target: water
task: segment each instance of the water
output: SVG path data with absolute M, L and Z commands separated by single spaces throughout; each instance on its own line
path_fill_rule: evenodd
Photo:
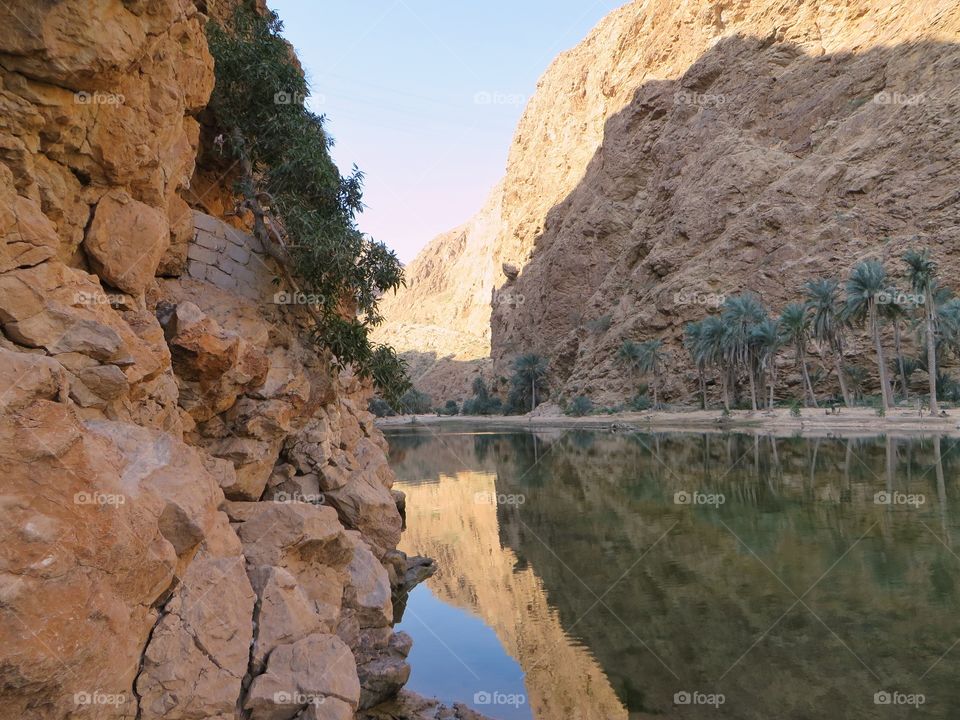
M 454 431 L 426 428 L 390 432 L 391 462 L 409 499 L 403 550 L 436 557 L 441 570 L 412 594 L 399 626 L 414 636 L 410 689 L 448 701 L 463 701 L 494 719 L 585 720 L 617 718 L 960 718 L 960 569 L 957 484 L 960 440 L 925 438 L 800 439 L 734 434 L 653 435 L 561 430 L 539 433 Z

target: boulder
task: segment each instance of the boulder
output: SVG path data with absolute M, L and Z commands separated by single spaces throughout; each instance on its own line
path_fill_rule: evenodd
M 103 196 L 97 205 L 91 224 L 86 233 L 83 245 L 94 271 L 108 284 L 134 295 L 140 295 L 153 278 L 161 258 L 169 245 L 170 239 L 168 222 L 165 213 L 155 208 L 133 199 L 124 190 L 114 190 Z

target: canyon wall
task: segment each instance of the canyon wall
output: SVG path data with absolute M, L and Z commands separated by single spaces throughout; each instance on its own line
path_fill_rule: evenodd
M 408 675 L 409 637 L 393 631 L 392 594 L 431 571 L 425 560 L 412 567 L 397 549 L 402 524 L 382 436 L 366 409 L 370 388 L 307 341 L 309 328 L 297 308 L 276 299 L 278 270 L 253 237 L 201 210 L 230 209 L 230 170 L 195 172 L 195 159 L 204 141 L 200 119 L 215 80 L 204 34 L 205 12 L 228 12 L 231 3 L 197 6 L 186 0 L 59 2 L 0 4 L 0 448 L 6 475 L 0 499 L 4 539 L 0 553 L 0 719 L 120 718 L 186 720 L 345 720 L 395 696 Z M 441 709 L 420 702 L 415 717 L 434 717 Z
M 891 270 L 902 271 L 899 255 L 909 246 L 930 246 L 948 285 L 960 267 L 957 193 L 960 128 L 956 119 L 960 76 L 960 8 L 946 0 L 892 6 L 878 0 L 835 2 L 676 2 L 637 0 L 612 13 L 576 48 L 559 56 L 545 73 L 517 128 L 498 199 L 499 217 L 480 216 L 499 225 L 485 265 L 476 267 L 473 275 L 496 276 L 494 294 L 514 299 L 491 307 L 491 353 L 494 377 L 508 375 L 510 361 L 522 352 L 538 352 L 551 359 L 554 390 L 565 397 L 583 393 L 608 403 L 633 396 L 636 381 L 615 359 L 623 339 L 664 338 L 672 355 L 667 396 L 679 400 L 693 394 L 697 377 L 680 344 L 683 325 L 715 310 L 716 298 L 745 290 L 755 291 L 775 311 L 799 296 L 803 281 L 815 276 L 843 277 L 854 264 L 868 258 L 886 259 Z M 444 296 L 417 297 L 440 313 Z M 521 270 L 515 281 L 500 272 L 504 262 Z M 391 324 L 410 310 L 399 298 Z M 444 279 L 420 277 L 420 287 L 443 285 Z M 433 254 L 443 253 L 443 237 L 430 246 Z

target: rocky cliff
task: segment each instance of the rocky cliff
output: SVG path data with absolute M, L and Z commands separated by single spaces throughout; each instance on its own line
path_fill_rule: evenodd
M 622 340 L 664 337 L 675 358 L 670 396 L 680 398 L 695 387 L 695 376 L 679 346 L 683 324 L 710 311 L 710 299 L 750 288 L 775 310 L 796 297 L 803 282 L 813 276 L 840 276 L 867 256 L 894 260 L 909 245 L 931 246 L 948 279 L 960 270 L 957 181 L 960 8 L 948 0 L 892 5 L 876 0 L 771 3 L 766 0 L 681 3 L 637 0 L 612 13 L 577 47 L 557 58 L 542 78 L 515 134 L 502 187 L 495 190 L 497 215 L 483 213 L 472 224 L 497 223 L 493 245 L 474 256 L 490 259 L 459 282 L 499 273 L 504 262 L 521 269 L 516 281 L 499 274 L 495 290 L 513 300 L 491 307 L 491 351 L 495 375 L 503 375 L 517 353 L 535 351 L 550 357 L 556 390 L 611 401 L 632 395 L 634 383 L 614 359 Z M 446 298 L 436 295 L 416 297 L 439 314 Z M 399 297 L 392 324 L 407 317 L 410 305 Z M 442 286 L 446 280 L 420 276 L 418 287 Z M 441 255 L 450 244 L 441 237 L 428 252 Z M 427 268 L 414 262 L 415 274 Z
M 429 571 L 396 551 L 402 527 L 383 439 L 366 410 L 369 388 L 305 341 L 307 327 L 295 307 L 274 302 L 276 268 L 252 236 L 202 211 L 226 207 L 229 171 L 194 170 L 202 143 L 200 116 L 215 81 L 204 34 L 205 12 L 224 12 L 230 3 L 196 5 L 186 0 L 64 2 L 0 4 L 0 378 L 0 451 L 6 475 L 0 502 L 5 537 L 0 554 L 0 718 L 312 719 L 352 718 L 396 694 L 408 676 L 409 637 L 393 631 L 392 594 Z M 416 717 L 434 717 L 441 709 L 419 702 Z

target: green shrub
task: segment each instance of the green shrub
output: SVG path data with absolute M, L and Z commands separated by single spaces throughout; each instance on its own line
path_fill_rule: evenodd
M 437 414 L 443 416 L 455 416 L 459 414 L 459 407 L 456 401 L 452 400 L 448 400 L 443 407 L 437 409 Z
M 631 410 L 639 412 L 648 410 L 652 407 L 652 403 L 645 390 L 637 395 L 630 401 L 629 406 Z
M 592 401 L 586 396 L 581 395 L 576 397 L 570 402 L 565 411 L 568 416 L 581 417 L 590 414 L 592 411 L 594 406 Z
M 394 410 L 384 399 L 377 397 L 370 398 L 368 405 L 368 410 L 379 418 L 397 415 Z
M 790 403 L 790 415 L 793 417 L 801 417 L 801 406 L 799 402 L 795 400 Z
M 377 303 L 382 294 L 403 284 L 402 266 L 393 251 L 363 234 L 356 226 L 355 216 L 362 208 L 363 174 L 354 167 L 349 175 L 342 175 L 330 155 L 331 140 L 324 127 L 324 118 L 309 111 L 304 102 L 309 90 L 304 74 L 282 34 L 282 24 L 275 13 L 259 14 L 243 3 L 223 26 L 211 19 L 206 28 L 208 44 L 215 61 L 216 82 L 208 108 L 207 120 L 218 137 L 223 166 L 216 170 L 238 177 L 235 187 L 243 212 L 252 214 L 254 233 L 277 263 L 289 290 L 305 292 L 317 301 L 303 308 L 312 318 L 311 340 L 339 366 L 353 365 L 361 377 L 371 378 L 385 400 L 396 406 L 410 386 L 405 363 L 388 346 L 374 345 L 369 331 L 382 320 Z
M 400 399 L 400 409 L 403 414 L 421 414 L 430 413 L 432 404 L 430 396 L 411 387 Z

